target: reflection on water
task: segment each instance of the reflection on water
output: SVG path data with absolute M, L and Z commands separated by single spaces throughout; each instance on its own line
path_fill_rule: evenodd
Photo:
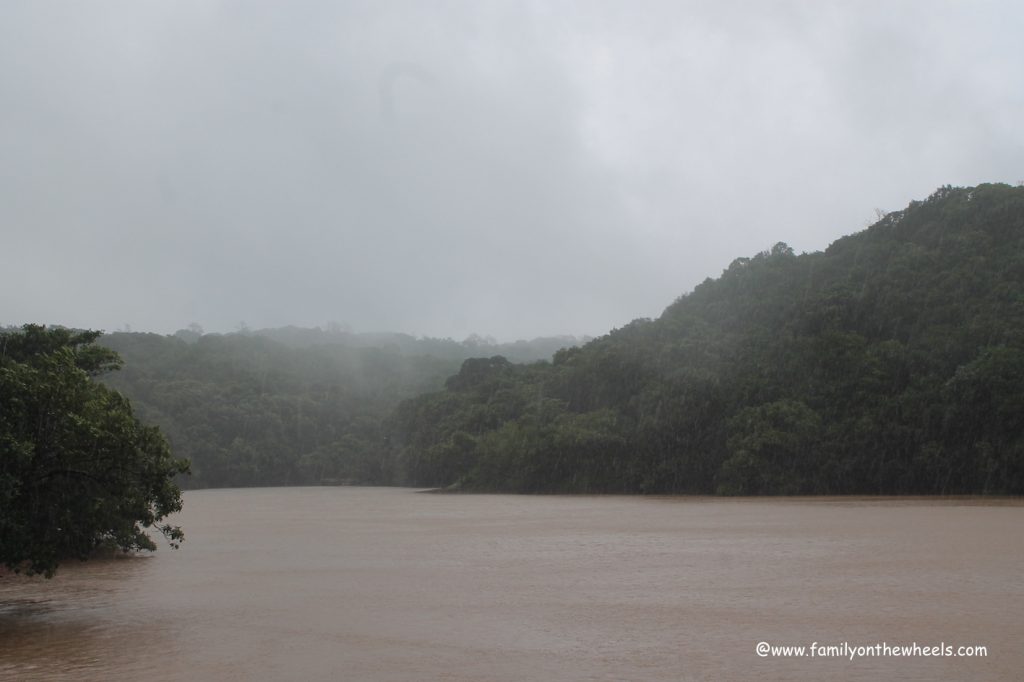
M 310 488 L 188 491 L 180 521 L 189 537 L 181 551 L 68 565 L 52 581 L 0 576 L 0 680 L 207 679 L 491 680 L 942 679 L 1016 680 L 1024 666 L 1024 533 L 1024 508 L 1019 501 L 828 500 L 430 495 L 400 489 Z M 982 644 L 990 649 L 988 658 L 781 659 L 756 657 L 754 646 L 759 642 L 800 645 L 817 643 Z

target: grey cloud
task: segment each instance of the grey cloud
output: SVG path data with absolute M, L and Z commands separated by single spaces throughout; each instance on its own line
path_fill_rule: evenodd
M 862 226 L 874 207 L 894 209 L 942 184 L 1020 180 L 1022 86 L 1014 73 L 1024 57 L 1012 27 L 1023 13 L 1010 2 L 967 7 L 930 3 L 576 3 L 109 3 L 33 2 L 0 7 L 0 218 L 4 239 L 0 323 L 38 321 L 170 331 L 196 320 L 208 329 L 347 321 L 356 329 L 462 336 L 474 331 L 506 338 L 556 333 L 598 334 L 660 308 L 732 259 L 785 239 L 798 249 L 813 249 Z

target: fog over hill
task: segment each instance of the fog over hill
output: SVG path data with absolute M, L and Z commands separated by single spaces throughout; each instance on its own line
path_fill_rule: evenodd
M 119 331 L 102 337 L 100 343 L 120 353 L 125 365 L 120 371 L 104 375 L 101 379 L 130 398 L 140 419 L 159 426 L 168 437 L 175 455 L 191 459 L 193 476 L 182 483 L 192 487 L 309 484 L 351 482 L 380 484 L 397 480 L 382 422 L 401 400 L 440 389 L 466 358 L 501 354 L 516 362 L 549 361 L 557 350 L 588 341 L 570 336 L 502 344 L 474 336 L 460 343 L 449 339 L 417 338 L 400 333 L 360 334 L 337 329 L 280 328 L 225 334 L 204 334 L 196 327 L 168 335 Z

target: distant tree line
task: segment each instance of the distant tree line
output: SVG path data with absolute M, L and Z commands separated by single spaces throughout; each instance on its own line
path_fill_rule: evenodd
M 457 371 L 461 362 L 483 348 L 533 360 L 548 356 L 574 338 L 557 337 L 503 344 L 473 336 L 461 343 L 448 339 L 417 338 L 401 334 L 356 334 L 338 329 L 323 330 L 292 327 L 223 335 L 203 333 L 194 327 L 171 336 L 120 332 L 103 337 L 99 343 L 119 353 L 126 363 L 122 371 L 102 379 L 128 397 L 142 420 L 161 426 L 177 456 L 191 460 L 192 476 L 181 483 L 189 487 L 215 487 L 354 483 L 385 484 L 397 479 L 388 440 L 380 425 L 401 400 L 441 388 L 446 377 Z

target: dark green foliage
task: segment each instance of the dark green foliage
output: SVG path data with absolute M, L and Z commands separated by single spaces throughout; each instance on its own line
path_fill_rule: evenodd
M 985 185 L 967 189 L 942 188 L 925 201 L 888 215 L 864 232 L 838 240 L 824 252 L 797 255 L 783 243 L 751 258 L 736 259 L 718 280 L 708 280 L 667 308 L 658 321 L 638 320 L 582 347 L 558 351 L 549 365 L 513 366 L 496 358 L 467 362 L 443 391 L 402 403 L 390 423 L 395 465 L 409 483 L 493 490 L 550 491 L 714 492 L 727 494 L 902 493 L 1024 494 L 1024 188 Z
M 61 559 L 85 558 L 104 545 L 127 551 L 156 548 L 143 529 L 156 526 L 174 545 L 184 537 L 179 528 L 157 522 L 181 508 L 180 492 L 173 479 L 188 470 L 187 462 L 173 458 L 158 429 L 142 425 L 133 415 L 127 399 L 90 378 L 121 365 L 116 353 L 93 343 L 101 334 L 27 325 L 21 331 L 0 333 L 0 561 L 9 568 L 52 575 Z
M 470 353 L 491 348 L 505 348 L 536 357 L 548 355 L 555 338 L 499 346 L 476 337 L 459 344 L 449 339 L 418 339 L 402 334 L 354 334 L 337 330 L 290 328 L 219 336 L 184 330 L 173 336 L 119 332 L 105 337 L 103 342 L 126 358 L 127 368 L 105 380 L 131 398 L 141 416 L 161 426 L 177 453 L 192 460 L 193 475 L 188 485 L 202 487 L 329 484 L 384 484 L 398 480 L 381 422 L 403 400 L 428 391 L 437 391 Z
M 224 336 L 209 335 L 187 342 L 179 338 L 146 334 L 117 333 L 103 339 L 129 362 L 125 370 L 107 381 L 130 397 L 142 416 L 162 426 L 176 452 L 193 462 L 192 487 L 287 485 L 352 482 L 380 484 L 389 478 L 381 453 L 386 448 L 378 426 L 380 420 L 399 400 L 441 386 L 453 363 L 430 358 L 409 357 L 379 349 L 321 345 L 303 349 L 292 348 L 264 337 L 236 334 Z

